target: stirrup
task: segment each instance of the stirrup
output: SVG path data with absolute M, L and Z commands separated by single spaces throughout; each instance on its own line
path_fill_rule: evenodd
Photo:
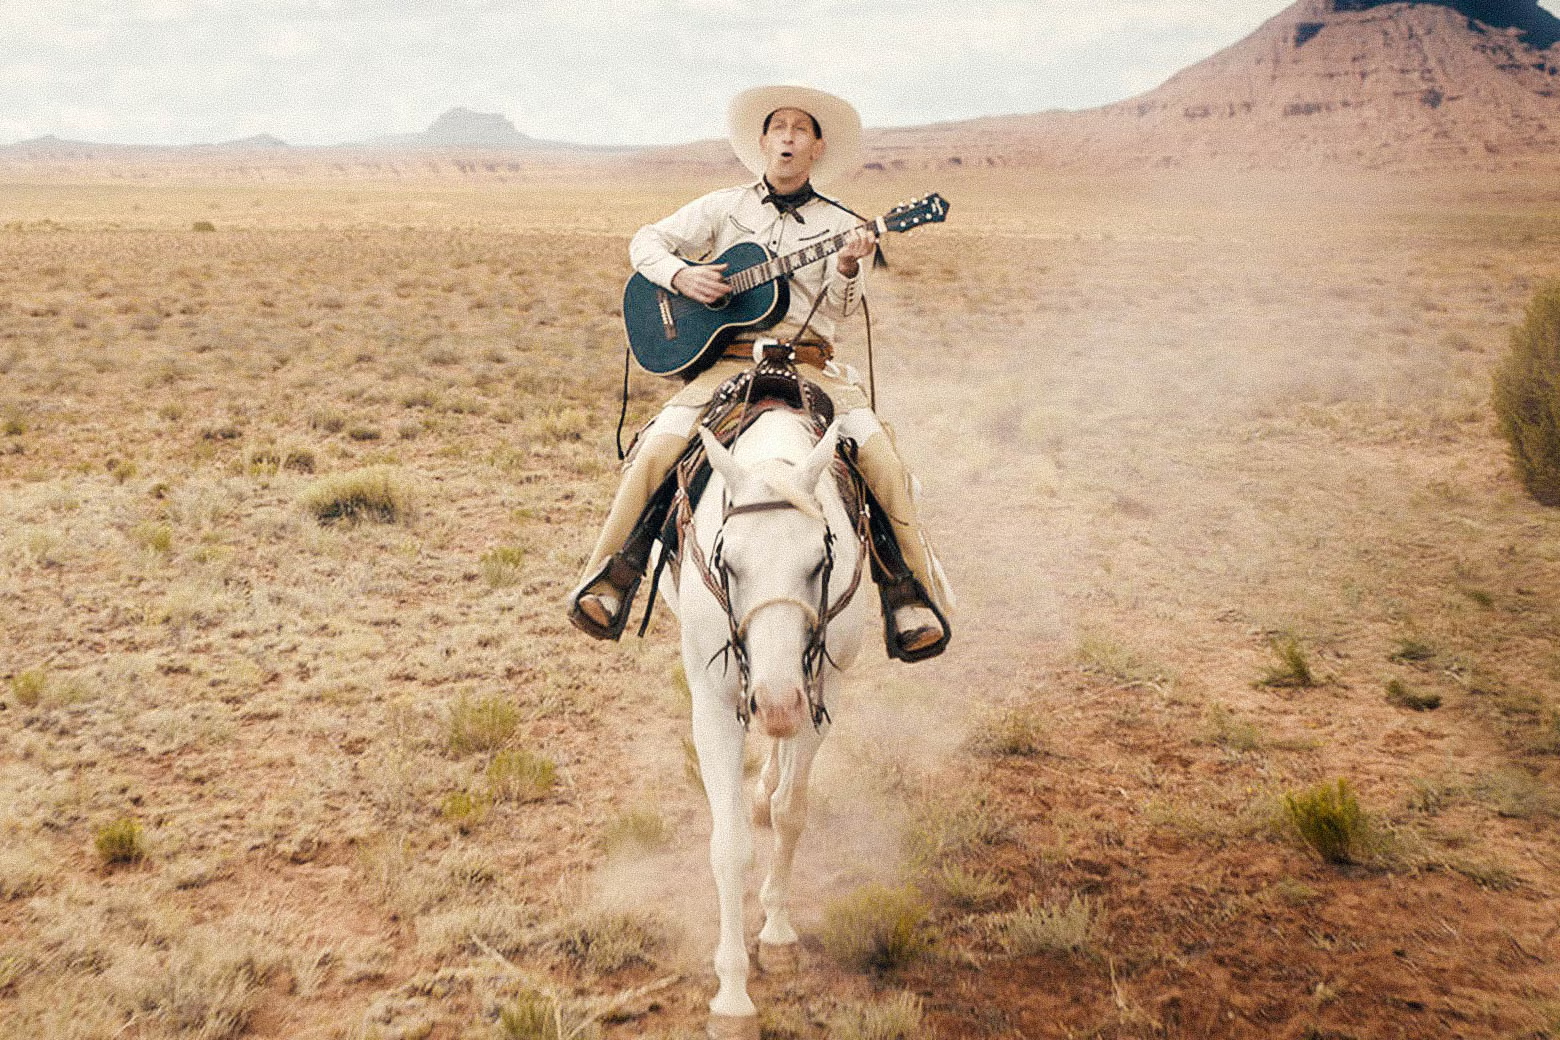
M 878 584 L 884 624 L 885 647 L 889 656 L 907 663 L 915 663 L 937 656 L 945 650 L 951 639 L 951 627 L 946 617 L 926 593 L 919 581 L 912 576 L 907 576 Z M 933 614 L 941 628 L 941 637 L 935 642 L 916 651 L 904 648 L 894 621 L 894 615 L 898 609 L 907 606 L 923 606 Z
M 618 641 L 626 627 L 634 599 L 641 581 L 644 567 L 620 552 L 614 554 L 597 574 L 586 581 L 570 596 L 568 618 L 574 626 L 593 638 Z M 603 626 L 587 615 L 580 607 L 580 599 L 604 582 L 618 596 L 619 604 L 608 625 Z

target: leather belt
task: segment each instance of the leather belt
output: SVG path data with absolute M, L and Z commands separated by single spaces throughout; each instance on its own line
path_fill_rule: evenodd
M 797 362 L 821 368 L 834 357 L 833 345 L 824 340 L 810 338 L 791 344 Z M 754 337 L 734 339 L 726 348 L 722 357 L 752 359 L 753 353 Z

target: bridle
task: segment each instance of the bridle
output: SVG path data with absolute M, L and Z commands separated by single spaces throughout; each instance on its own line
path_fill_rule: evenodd
M 756 696 L 751 688 L 749 655 L 746 642 L 748 628 L 755 614 L 771 607 L 788 604 L 800 608 L 806 621 L 806 639 L 802 656 L 803 685 L 814 729 L 831 720 L 823 696 L 823 664 L 830 660 L 827 648 L 827 624 L 844 610 L 859 587 L 868 535 L 868 516 L 864 502 L 858 508 L 856 532 L 859 548 L 850 582 L 838 599 L 830 604 L 829 585 L 835 561 L 835 534 L 825 520 L 824 557 L 820 569 L 820 595 L 816 605 L 792 596 L 771 597 L 747 608 L 739 619 L 736 614 L 731 587 L 731 573 L 722 560 L 726 524 L 734 517 L 770 511 L 799 509 L 794 503 L 781 499 L 737 505 L 724 503 L 720 528 L 716 534 L 708 561 L 693 535 L 693 519 L 687 496 L 681 498 L 678 520 L 679 538 L 705 584 L 727 616 L 730 634 L 727 644 L 713 656 L 728 655 L 736 661 L 743 695 L 738 701 L 737 718 L 746 729 L 757 707 Z

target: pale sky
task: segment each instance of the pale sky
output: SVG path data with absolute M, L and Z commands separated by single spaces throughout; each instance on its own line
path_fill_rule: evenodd
M 449 107 L 502 113 L 532 137 L 592 144 L 666 144 L 724 135 L 725 104 L 736 91 L 759 83 L 796 81 L 836 92 L 855 102 L 868 126 L 890 126 L 1104 104 L 1151 89 L 1179 69 L 1243 38 L 1291 0 L 1104 0 L 1083 4 L 1051 0 L 363 0 L 0 0 L 0 145 L 47 134 L 101 142 L 171 144 L 223 141 L 269 132 L 295 145 L 324 145 L 421 130 Z M 1560 0 L 1541 0 L 1559 14 Z

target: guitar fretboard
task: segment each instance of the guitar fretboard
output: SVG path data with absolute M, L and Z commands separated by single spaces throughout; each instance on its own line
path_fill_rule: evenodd
M 789 274 L 793 271 L 822 259 L 840 250 L 855 230 L 854 228 L 817 242 L 782 257 L 778 257 L 738 272 L 727 279 L 733 293 L 740 293 Z M 871 224 L 862 224 L 857 227 L 865 227 Z

